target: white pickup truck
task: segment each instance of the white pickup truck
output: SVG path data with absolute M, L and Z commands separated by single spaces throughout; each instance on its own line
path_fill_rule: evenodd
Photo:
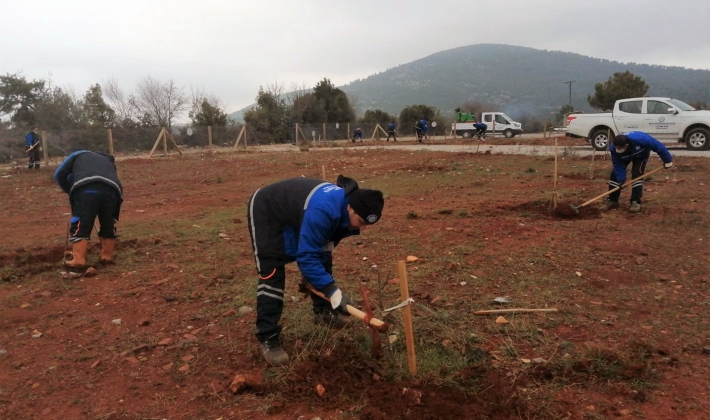
M 566 136 L 584 138 L 597 150 L 608 150 L 609 139 L 623 132 L 634 131 L 643 131 L 660 141 L 685 142 L 687 148 L 691 150 L 702 150 L 710 147 L 710 111 L 695 110 L 692 106 L 676 99 L 660 97 L 645 97 L 617 100 L 611 113 L 579 114 L 570 114 L 567 119 Z
M 512 138 L 523 133 L 522 124 L 515 121 L 504 113 L 500 112 L 483 112 L 480 116 L 480 121 L 487 125 L 487 133 L 497 134 L 502 133 L 507 138 Z M 476 122 L 454 122 L 452 125 L 452 130 L 457 135 L 466 139 L 471 138 L 475 135 L 476 130 L 473 126 Z

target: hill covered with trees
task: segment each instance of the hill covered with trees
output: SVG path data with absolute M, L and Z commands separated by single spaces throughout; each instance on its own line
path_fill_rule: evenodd
M 649 86 L 647 96 L 669 96 L 688 102 L 710 102 L 710 71 L 655 65 L 616 62 L 572 53 L 496 44 L 479 44 L 443 51 L 429 56 L 350 83 L 340 88 L 354 99 L 356 111 L 360 116 L 366 109 L 380 109 L 395 114 L 408 105 L 423 103 L 435 106 L 445 114 L 467 102 L 495 104 L 500 110 L 512 115 L 531 114 L 541 116 L 557 111 L 569 101 L 569 86 L 563 82 L 572 80 L 572 105 L 576 110 L 593 111 L 587 101 L 587 95 L 594 94 L 594 84 L 606 81 L 614 73 L 628 71 L 644 79 Z

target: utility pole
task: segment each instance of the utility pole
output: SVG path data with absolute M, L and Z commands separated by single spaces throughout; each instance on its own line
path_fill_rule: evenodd
M 576 80 L 570 80 L 568 81 L 562 82 L 569 85 L 569 109 L 570 113 L 573 109 L 572 104 L 572 83 L 576 82 Z

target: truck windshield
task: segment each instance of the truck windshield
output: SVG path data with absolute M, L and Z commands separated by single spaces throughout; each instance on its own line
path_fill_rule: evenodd
M 668 101 L 682 111 L 693 111 L 696 109 L 695 108 L 679 100 L 673 99 L 669 99 Z
M 506 113 L 502 113 L 500 114 L 508 120 L 507 122 L 510 123 L 511 121 L 515 121 L 510 117 L 505 114 Z

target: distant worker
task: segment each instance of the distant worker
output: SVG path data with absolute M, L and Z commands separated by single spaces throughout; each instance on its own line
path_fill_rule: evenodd
M 428 130 L 428 117 L 427 119 L 426 117 L 416 122 L 415 127 L 417 138 L 419 143 L 422 143 L 423 138 L 427 136 Z
M 397 142 L 396 135 L 396 126 L 395 121 L 391 121 L 389 124 L 388 129 L 388 135 L 386 140 L 389 141 L 390 137 L 393 137 L 394 141 Z
M 632 163 L 632 180 L 644 174 L 646 165 L 651 151 L 657 153 L 664 163 L 664 167 L 668 169 L 673 167 L 672 156 L 668 151 L 665 146 L 653 137 L 645 133 L 637 131 L 633 131 L 617 135 L 609 146 L 613 167 L 608 185 L 610 190 L 624 184 L 626 180 L 626 172 L 628 165 Z M 629 209 L 630 213 L 638 213 L 641 209 L 641 200 L 643 192 L 643 180 L 638 180 L 632 184 L 631 203 Z M 607 196 L 606 210 L 618 208 L 621 189 Z
M 480 141 L 480 139 L 485 139 L 486 135 L 487 127 L 487 125 L 481 122 L 476 122 L 478 123 L 473 124 L 477 131 L 476 132 L 477 137 Z
M 354 136 L 352 140 L 351 140 L 353 143 L 357 140 L 355 139 L 359 139 L 360 142 L 363 142 L 362 137 L 362 132 L 361 128 L 356 128 L 354 132 Z
M 40 154 L 40 140 L 37 134 L 37 127 L 31 127 L 31 130 L 27 133 L 26 138 L 26 150 L 29 159 L 28 164 L 28 170 L 33 168 L 39 170 L 40 168 L 41 155 Z
M 112 255 L 116 244 L 116 235 L 115 224 L 119 218 L 123 189 L 118 177 L 113 155 L 85 150 L 81 150 L 73 153 L 64 160 L 55 172 L 54 177 L 56 183 L 69 195 L 72 215 L 69 226 L 69 240 L 72 244 L 73 259 L 64 263 L 65 267 L 77 269 L 85 268 L 88 243 L 97 215 L 100 223 L 98 234 L 101 244 L 100 263 L 104 265 L 113 263 Z

